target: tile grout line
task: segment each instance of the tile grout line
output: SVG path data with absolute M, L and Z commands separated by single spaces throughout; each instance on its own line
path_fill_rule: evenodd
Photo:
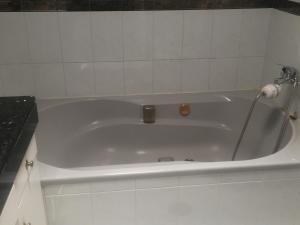
M 95 55 L 94 42 L 95 44 L 94 35 L 94 31 L 93 16 L 93 12 L 89 12 L 90 29 L 91 35 L 91 46 L 92 44 L 91 48 L 92 54 L 93 59 L 91 63 L 92 63 L 93 77 L 94 82 L 93 89 L 94 87 L 93 94 L 97 95 L 97 76 L 95 66 Z
M 58 27 L 56 28 L 58 28 L 59 42 L 60 53 L 60 57 L 62 61 L 62 62 L 60 62 L 62 65 L 62 69 L 64 77 L 64 95 L 67 96 L 68 96 L 67 86 L 66 79 L 65 66 L 63 62 L 65 60 L 62 58 L 64 58 L 63 53 L 63 47 L 62 34 L 61 29 L 62 31 L 61 25 L 61 14 L 60 12 L 56 12 L 56 19 Z M 57 64 L 59 64 L 58 62 Z
M 184 33 L 185 35 L 185 11 L 182 11 L 182 26 L 181 43 L 181 58 L 184 58 L 183 55 L 184 41 L 185 37 Z M 180 84 L 178 92 L 183 93 L 183 67 L 184 61 L 181 61 L 180 64 Z

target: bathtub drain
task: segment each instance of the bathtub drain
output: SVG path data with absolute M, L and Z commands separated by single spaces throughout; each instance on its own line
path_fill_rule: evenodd
M 158 162 L 167 162 L 174 161 L 176 160 L 172 157 L 168 156 L 169 157 L 162 157 L 158 158 Z M 183 160 L 185 161 L 192 162 L 196 161 L 195 160 L 191 158 L 187 158 L 185 159 Z
M 195 160 L 191 158 L 187 158 L 186 160 L 185 158 L 185 161 L 194 162 Z
M 164 162 L 175 161 L 173 157 L 160 157 L 159 159 L 158 157 L 158 162 Z

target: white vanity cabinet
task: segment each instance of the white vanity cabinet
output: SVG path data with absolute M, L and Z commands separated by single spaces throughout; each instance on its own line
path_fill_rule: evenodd
M 43 197 L 41 189 L 38 164 L 36 156 L 37 152 L 35 137 L 33 137 L 20 167 L 13 186 L 0 218 L 0 225 L 47 225 L 45 213 Z

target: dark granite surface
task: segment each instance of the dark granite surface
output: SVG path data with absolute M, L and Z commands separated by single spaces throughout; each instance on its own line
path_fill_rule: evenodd
M 297 3 L 286 0 L 0 0 L 0 11 L 10 11 L 14 12 L 25 11 L 120 11 L 143 10 L 184 10 L 207 9 L 236 9 L 259 8 L 274 8 L 298 15 L 300 15 L 300 3 Z
M 36 104 L 34 97 L 0 97 L 0 214 L 2 210 L 13 184 L 14 180 L 34 132 L 38 121 Z
M 287 12 L 292 14 L 299 15 L 300 15 L 300 3 L 298 3 L 286 0 L 274 0 L 273 7 L 279 10 Z
M 272 7 L 273 0 L 0 0 L 0 11 L 117 11 L 140 10 L 167 10 L 212 9 L 225 9 L 248 8 L 257 8 Z

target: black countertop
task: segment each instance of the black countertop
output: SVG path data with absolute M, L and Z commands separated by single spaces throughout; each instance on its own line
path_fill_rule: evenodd
M 0 215 L 1 213 L 13 184 L 15 178 L 27 149 L 35 130 L 38 120 L 36 103 L 34 97 L 23 96 L 21 97 L 0 97 Z

